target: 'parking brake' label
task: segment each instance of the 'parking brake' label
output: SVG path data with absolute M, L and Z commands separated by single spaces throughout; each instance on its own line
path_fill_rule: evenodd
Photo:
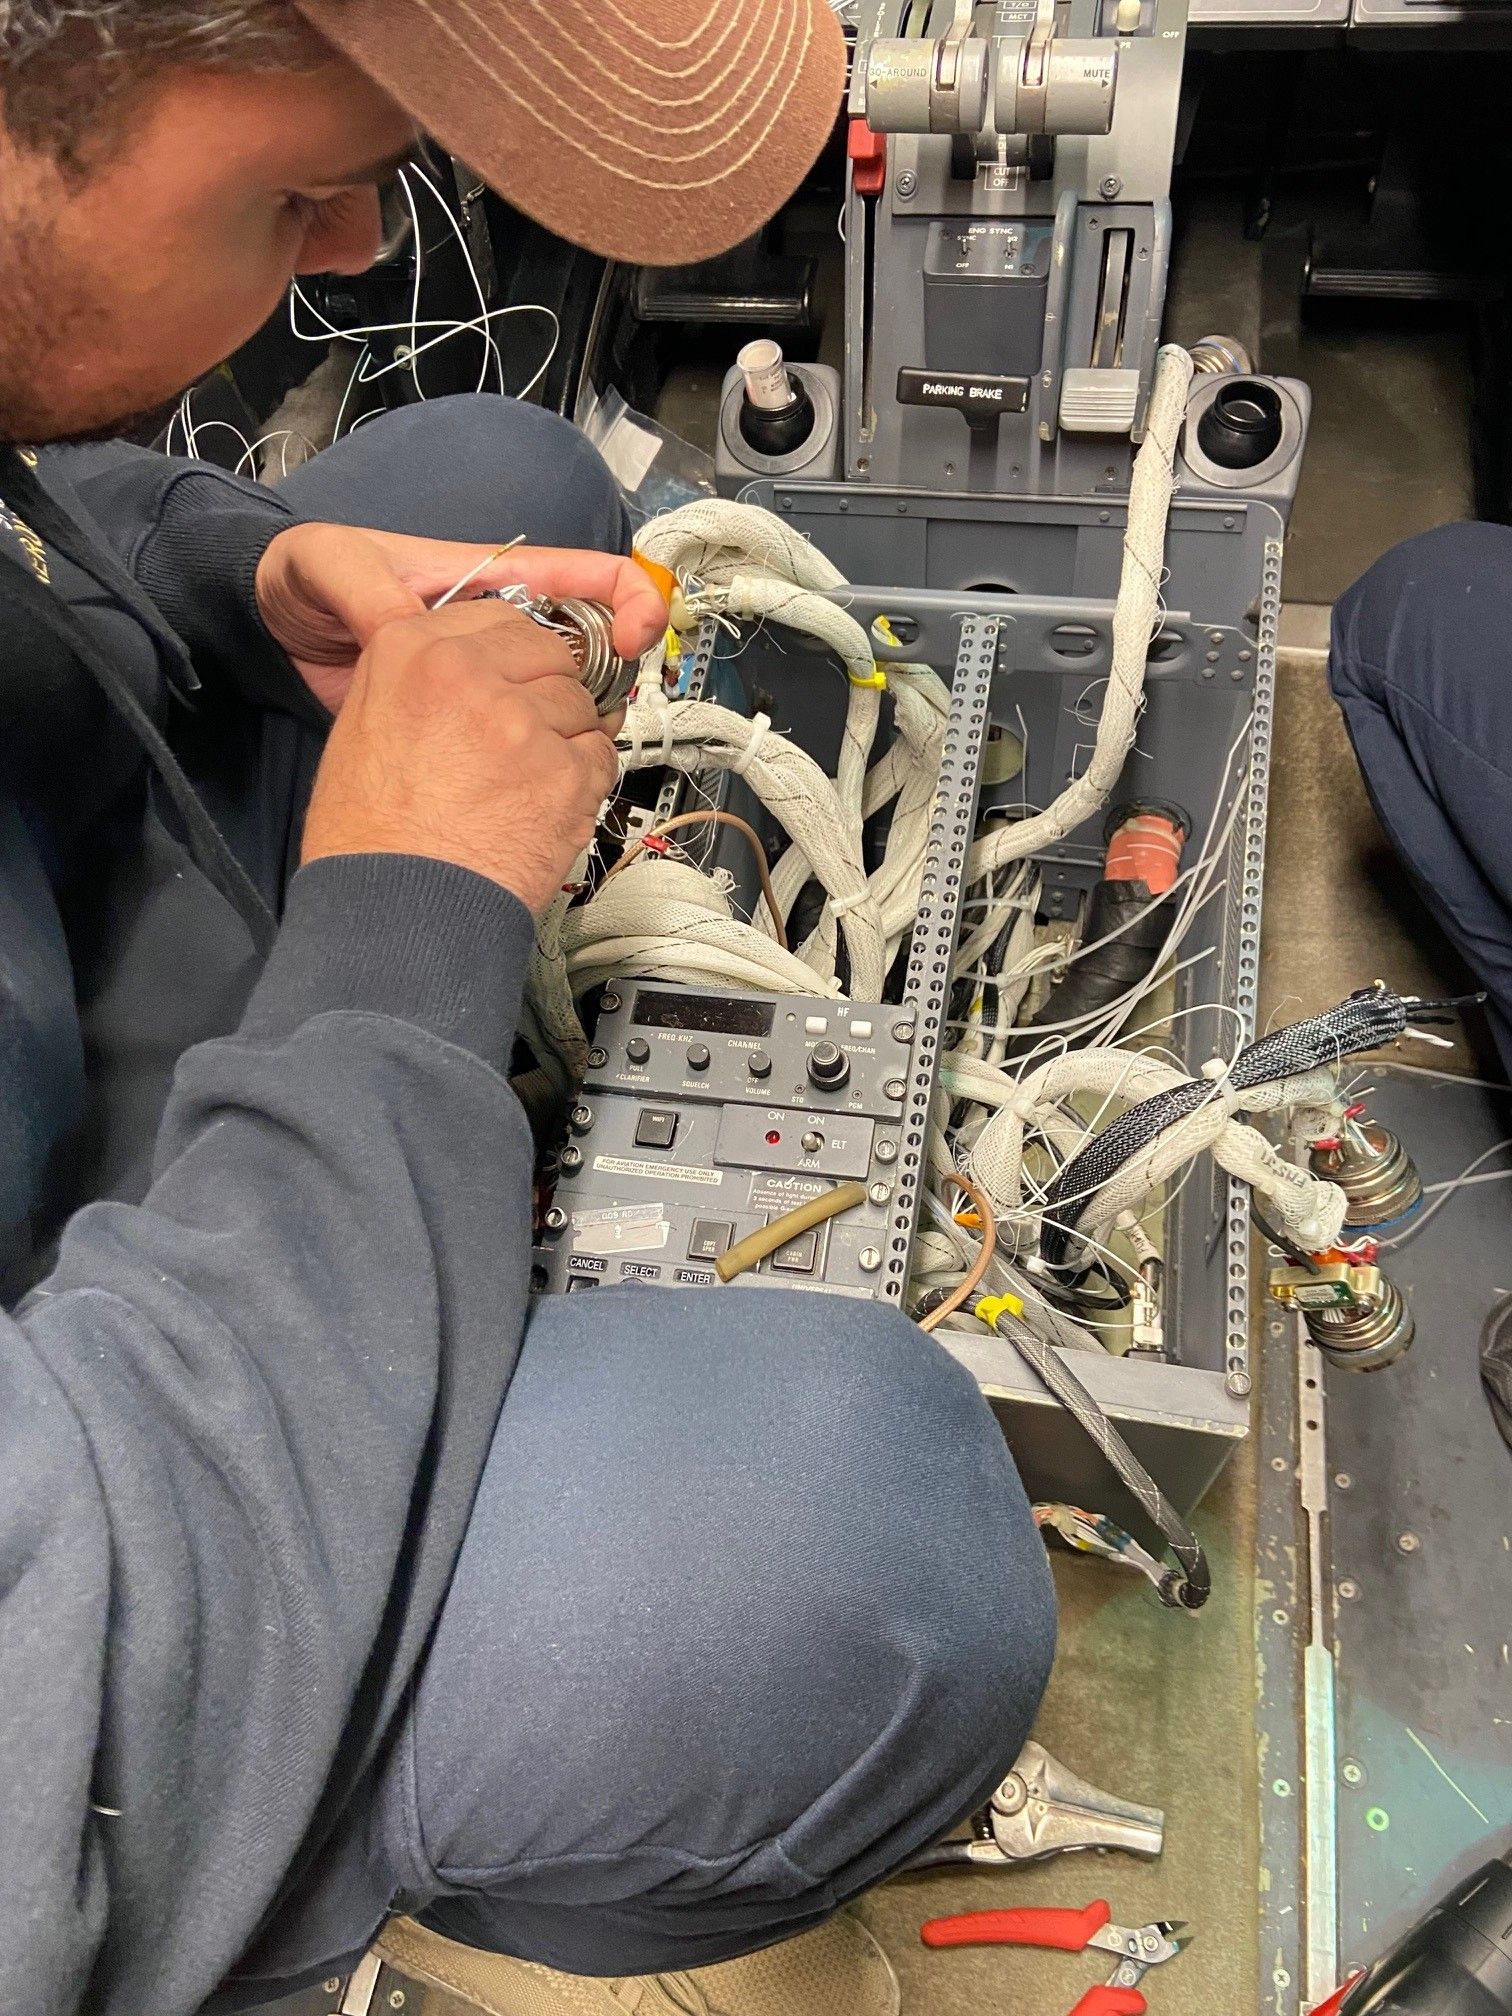
M 1005 413 L 1022 413 L 1027 409 L 1029 385 L 1028 378 L 945 373 L 906 367 L 899 369 L 896 396 L 901 404 L 954 408 L 975 424 L 994 422 Z

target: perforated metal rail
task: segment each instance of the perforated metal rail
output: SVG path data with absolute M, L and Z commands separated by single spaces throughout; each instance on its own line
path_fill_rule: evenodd
M 1245 808 L 1237 838 L 1237 856 L 1231 873 L 1230 914 L 1238 922 L 1230 972 L 1233 1005 L 1240 1014 L 1245 1041 L 1256 1034 L 1264 856 L 1274 715 L 1276 656 L 1281 608 L 1282 542 L 1266 541 L 1259 611 L 1256 669 Z M 1240 1398 L 1249 1395 L 1253 1384 L 1250 1366 L 1250 1232 L 1248 1187 L 1232 1176 L 1228 1182 L 1225 1262 L 1227 1277 L 1225 1367 L 1228 1390 Z
M 695 700 L 703 698 L 706 679 L 720 634 L 716 625 L 710 620 L 700 626 L 692 669 L 685 698 Z M 654 812 L 653 823 L 660 826 L 685 809 L 690 790 L 690 781 L 682 771 L 670 770 L 665 775 Z
M 900 1127 L 898 1169 L 888 1233 L 882 1289 L 885 1299 L 901 1303 L 905 1290 L 925 1168 L 928 1123 L 948 1005 L 951 967 L 958 937 L 967 857 L 975 822 L 981 754 L 986 734 L 991 683 L 996 666 L 1000 627 L 997 619 L 966 615 L 962 619 L 936 797 L 929 831 L 900 1019 L 913 1022 L 916 1034 Z

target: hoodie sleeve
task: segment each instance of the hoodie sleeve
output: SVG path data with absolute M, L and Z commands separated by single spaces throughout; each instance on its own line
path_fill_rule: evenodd
M 169 457 L 152 450 L 118 443 L 47 451 L 48 482 L 65 479 L 82 510 L 186 646 L 202 683 L 228 686 L 254 705 L 279 708 L 321 727 L 329 718 L 262 622 L 256 606 L 255 577 L 266 546 L 299 517 L 274 490 L 206 464 Z
M 185 1055 L 159 1137 L 155 1181 L 141 1206 L 92 1205 L 70 1223 L 55 1272 L 0 1328 L 0 1780 L 8 1793 L 0 1846 L 0 2008 L 50 2016 L 191 2016 L 239 1959 L 298 1854 L 338 1822 L 342 1801 L 389 1731 L 443 1598 L 524 1325 L 529 1269 L 531 1140 L 505 1070 L 533 932 L 527 911 L 496 885 L 442 862 L 378 855 L 319 861 L 297 875 L 277 945 L 237 1033 Z

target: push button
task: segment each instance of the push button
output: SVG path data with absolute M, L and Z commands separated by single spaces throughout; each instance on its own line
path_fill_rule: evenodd
M 716 1260 L 727 1252 L 733 1240 L 734 1228 L 733 1223 L 722 1221 L 695 1220 L 689 1238 L 688 1255 L 689 1259 Z
M 770 1266 L 775 1271 L 811 1274 L 816 1270 L 820 1228 L 814 1227 L 800 1234 L 776 1250 L 771 1256 Z
M 663 1109 L 644 1109 L 639 1113 L 634 1140 L 636 1146 L 664 1149 L 672 1147 L 676 1136 L 678 1117 L 675 1111 Z

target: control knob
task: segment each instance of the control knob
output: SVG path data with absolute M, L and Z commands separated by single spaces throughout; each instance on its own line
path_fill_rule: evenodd
M 832 1041 L 824 1041 L 815 1045 L 808 1058 L 808 1075 L 815 1086 L 825 1090 L 837 1090 L 845 1085 L 850 1075 L 850 1063 L 845 1051 Z

